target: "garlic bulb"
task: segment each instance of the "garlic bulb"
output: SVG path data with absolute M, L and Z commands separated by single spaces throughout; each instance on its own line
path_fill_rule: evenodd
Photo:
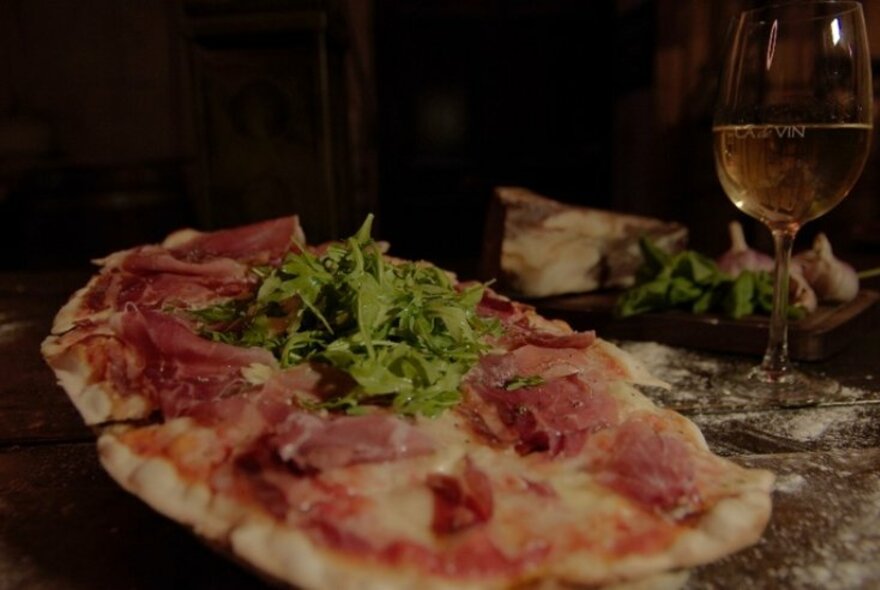
M 774 268 L 774 262 L 772 258 L 758 251 L 751 249 L 746 242 L 741 224 L 735 220 L 729 223 L 729 232 L 731 243 L 730 249 L 719 257 L 717 261 L 720 270 L 734 277 L 740 274 L 743 270 L 772 272 Z
M 815 291 L 821 301 L 846 302 L 855 298 L 859 289 L 859 280 L 856 272 L 851 266 L 834 257 L 830 242 L 823 233 L 819 233 L 814 240 L 812 249 L 798 254 L 794 259 L 799 265 L 805 278 Z

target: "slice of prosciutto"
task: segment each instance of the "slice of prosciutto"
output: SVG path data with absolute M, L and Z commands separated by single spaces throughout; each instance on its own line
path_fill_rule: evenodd
M 156 246 L 147 246 L 129 252 L 119 263 L 119 267 L 128 272 L 139 275 L 166 274 L 205 278 L 212 278 L 216 280 L 229 281 L 241 280 L 245 278 L 248 270 L 248 266 L 231 258 L 213 258 L 197 262 L 188 261 L 177 257 L 164 248 Z
M 244 348 L 201 338 L 182 320 L 163 312 L 128 304 L 123 311 L 113 316 L 109 324 L 116 335 L 127 347 L 131 358 L 127 359 L 125 381 L 127 385 L 144 386 L 144 390 L 152 392 L 167 419 L 185 414 L 187 409 L 205 401 L 216 400 L 236 393 L 250 386 L 240 370 L 255 364 L 277 367 L 277 362 L 269 351 L 257 348 Z
M 513 301 L 486 288 L 481 299 L 477 305 L 476 310 L 479 315 L 495 317 L 504 325 L 504 333 L 496 343 L 509 350 L 528 344 L 553 348 L 587 348 L 597 339 L 593 331 L 581 332 L 572 331 L 570 327 L 562 322 L 545 319 L 534 313 L 534 307 L 518 302 Z M 461 283 L 466 286 L 472 283 Z
M 493 316 L 504 322 L 512 322 L 523 316 L 528 307 L 523 304 L 513 301 L 496 293 L 490 289 L 486 287 L 476 309 L 478 314 L 485 316 Z
M 498 419 L 498 423 L 485 422 L 475 426 L 476 433 L 485 435 L 488 430 L 501 444 L 511 444 L 521 453 L 541 452 L 558 453 L 576 453 L 589 435 L 617 423 L 617 402 L 607 391 L 608 380 L 604 376 L 602 367 L 586 350 L 570 348 L 546 348 L 526 344 L 509 353 L 484 357 L 465 379 L 464 386 L 469 395 L 462 410 L 466 417 L 485 416 L 488 412 L 479 410 L 468 412 L 469 406 L 484 404 L 490 405 Z M 517 387 L 511 385 L 518 377 L 537 377 L 539 382 L 531 386 Z
M 281 458 L 306 471 L 321 471 L 360 463 L 381 462 L 423 455 L 433 452 L 434 446 L 429 436 L 398 417 L 381 414 L 358 416 L 323 417 L 305 412 L 292 412 L 278 428 L 272 443 Z
M 700 502 L 697 488 L 693 453 L 687 443 L 673 433 L 662 431 L 662 423 L 657 424 L 647 416 L 635 416 L 622 423 L 615 432 L 613 442 L 605 459 L 601 464 L 598 478 L 600 482 L 644 505 L 664 510 Z
M 208 233 L 185 231 L 170 235 L 165 244 L 176 258 L 189 261 L 202 261 L 218 257 L 229 258 L 250 264 L 264 264 L 278 260 L 288 252 L 297 250 L 296 244 L 305 244 L 305 237 L 296 215 Z
M 252 292 L 257 282 L 243 271 L 226 277 L 216 277 L 209 274 L 184 274 L 168 272 L 149 272 L 138 273 L 114 270 L 102 274 L 90 286 L 72 320 L 78 321 L 104 310 L 122 310 L 126 304 L 132 303 L 142 307 L 158 308 L 167 306 L 189 308 L 205 307 L 219 301 L 244 297 Z M 238 265 L 233 260 L 228 262 Z
M 494 508 L 494 499 L 490 480 L 487 474 L 476 466 L 468 456 L 461 475 L 457 477 L 440 473 L 433 473 L 427 476 L 426 483 L 433 493 L 434 509 L 431 529 L 438 534 L 451 534 L 491 520 Z
M 115 253 L 98 262 L 104 267 L 102 274 L 90 285 L 83 299 L 83 309 L 71 320 L 76 321 L 93 313 L 105 310 L 120 310 L 128 303 L 152 307 L 171 305 L 191 308 L 204 306 L 223 300 L 248 296 L 256 286 L 256 277 L 249 272 L 251 266 L 279 261 L 288 251 L 295 251 L 305 240 L 296 215 L 231 229 L 205 233 L 182 229 L 168 237 L 162 245 L 144 246 Z

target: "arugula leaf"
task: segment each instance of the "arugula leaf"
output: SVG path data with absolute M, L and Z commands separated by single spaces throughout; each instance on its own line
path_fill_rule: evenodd
M 239 315 L 239 311 L 238 306 L 235 301 L 230 301 L 198 310 L 194 310 L 190 312 L 195 318 L 207 324 L 211 324 L 226 323 L 234 321 Z
M 532 387 L 542 385 L 545 381 L 543 377 L 539 375 L 531 375 L 527 376 L 517 376 L 505 382 L 504 389 L 510 391 L 519 390 L 517 389 Z
M 616 302 L 615 313 L 620 317 L 626 317 L 658 309 L 668 308 L 667 295 L 669 288 L 669 279 L 657 279 L 645 282 L 623 292 Z
M 698 299 L 694 301 L 691 307 L 691 311 L 696 314 L 707 313 L 713 309 L 715 309 L 719 306 L 724 293 L 719 289 L 711 289 L 703 292 Z
M 672 268 L 672 275 L 689 281 L 696 285 L 711 287 L 723 281 L 727 278 L 719 269 L 714 261 L 704 255 L 691 251 L 687 251 L 677 255 L 671 259 L 669 264 Z
M 700 288 L 699 284 L 693 282 L 685 278 L 676 276 L 668 280 L 667 299 L 671 305 L 676 306 L 681 304 L 690 303 L 698 299 L 703 293 L 703 289 Z
M 729 316 L 738 319 L 742 317 L 753 313 L 755 309 L 754 297 L 756 289 L 755 273 L 747 270 L 744 270 L 734 279 L 721 303 L 723 311 Z
M 208 308 L 193 313 L 204 325 L 203 335 L 235 344 L 264 347 L 273 352 L 283 367 L 307 361 L 327 363 L 348 373 L 358 384 L 353 391 L 319 406 L 354 413 L 362 411 L 364 403 L 390 405 L 397 413 L 433 416 L 460 402 L 459 383 L 465 373 L 489 347 L 484 338 L 499 331 L 498 321 L 477 315 L 476 308 L 486 286 L 478 284 L 459 288 L 444 270 L 423 262 L 389 262 L 370 237 L 373 216 L 369 215 L 354 237 L 328 246 L 320 255 L 306 250 L 288 255 L 277 268 L 263 272 L 261 285 L 251 301 L 237 303 L 232 310 Z M 217 329 L 209 319 L 219 316 L 229 323 Z
M 657 277 L 660 274 L 671 264 L 671 255 L 655 245 L 650 241 L 646 239 L 640 239 L 639 245 L 643 260 L 643 265 L 638 271 L 641 275 L 651 278 Z
M 772 312 L 774 288 L 772 275 L 766 271 L 756 272 L 755 293 L 755 302 L 758 309 L 768 314 Z

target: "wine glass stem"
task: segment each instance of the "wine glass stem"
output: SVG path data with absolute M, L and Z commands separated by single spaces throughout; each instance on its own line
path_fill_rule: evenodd
M 789 294 L 789 270 L 792 251 L 796 230 L 787 229 L 772 229 L 775 251 L 775 267 L 773 305 L 770 322 L 768 343 L 761 367 L 765 379 L 771 381 L 782 381 L 791 370 L 788 354 L 787 321 Z

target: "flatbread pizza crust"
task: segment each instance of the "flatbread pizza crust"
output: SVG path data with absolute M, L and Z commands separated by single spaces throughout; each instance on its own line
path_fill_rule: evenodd
M 81 316 L 84 307 L 83 302 L 90 291 L 94 288 L 101 275 L 96 275 L 83 287 L 75 292 L 55 316 L 51 330 L 52 335 L 60 335 L 75 328 L 78 317 Z
M 212 490 L 202 482 L 190 479 L 169 459 L 140 454 L 119 437 L 127 428 L 115 427 L 107 430 L 98 441 L 99 456 L 106 470 L 122 487 L 142 499 L 158 512 L 192 528 L 199 535 L 217 543 L 259 571 L 297 587 L 342 590 L 400 590 L 415 588 L 428 590 L 526 588 L 587 588 L 604 587 L 662 588 L 681 581 L 681 575 L 667 575 L 671 571 L 707 563 L 750 545 L 760 536 L 770 516 L 774 475 L 764 470 L 747 470 L 731 465 L 736 472 L 735 494 L 721 499 L 700 516 L 697 524 L 680 534 L 671 546 L 661 551 L 608 560 L 577 553 L 518 579 L 480 579 L 472 582 L 459 578 L 446 579 L 427 575 L 422 571 L 358 560 L 318 546 L 304 533 L 273 518 L 257 508 Z M 703 436 L 693 423 L 678 415 L 658 408 L 640 392 L 624 381 L 614 383 L 613 394 L 637 411 L 651 410 L 672 417 L 694 445 L 708 452 Z M 164 424 L 169 438 L 200 428 L 188 419 L 177 419 Z
M 606 566 L 584 560 L 582 555 L 573 556 L 571 562 L 559 564 L 550 575 L 542 575 L 539 580 L 525 579 L 511 584 L 509 580 L 495 582 L 480 581 L 471 584 L 458 579 L 446 580 L 426 577 L 422 571 L 377 566 L 348 559 L 330 551 L 318 549 L 310 539 L 300 531 L 286 527 L 261 514 L 243 508 L 229 499 L 214 493 L 204 484 L 187 481 L 169 460 L 139 456 L 112 434 L 103 434 L 98 443 L 100 459 L 107 472 L 124 488 L 164 515 L 192 528 L 194 532 L 227 548 L 246 562 L 277 579 L 301 588 L 332 588 L 338 590 L 404 590 L 414 588 L 429 590 L 516 588 L 585 588 L 596 579 L 621 581 L 622 589 L 628 579 L 638 589 L 638 580 L 653 579 L 648 588 L 662 587 L 672 579 L 678 585 L 681 575 L 665 576 L 667 571 L 703 564 L 750 545 L 765 527 L 771 511 L 769 496 L 774 478 L 767 472 L 755 472 L 738 497 L 723 499 L 703 517 L 697 527 L 682 535 L 671 548 L 660 555 L 631 557 Z
M 352 474 L 352 491 L 386 472 L 390 481 L 413 480 L 413 492 L 427 508 L 420 516 L 419 543 L 433 536 L 439 551 L 462 530 L 485 526 L 487 538 L 504 538 L 516 523 L 510 512 L 515 507 L 538 515 L 524 514 L 522 521 L 532 527 L 513 532 L 514 537 L 546 532 L 539 519 L 553 509 L 563 537 L 578 537 L 577 529 L 595 525 L 570 521 L 592 513 L 576 502 L 570 520 L 559 514 L 581 491 L 604 507 L 619 506 L 622 526 L 639 528 L 638 513 L 671 536 L 669 542 L 646 541 L 646 548 L 622 551 L 581 547 L 526 566 L 475 573 L 428 571 L 417 561 L 391 562 L 337 547 L 302 530 L 294 510 L 281 514 L 254 497 L 216 488 L 205 465 L 213 440 L 229 445 L 221 464 L 229 466 L 241 451 L 266 448 L 259 437 L 282 437 L 289 421 L 266 426 L 258 415 L 268 407 L 299 406 L 297 396 L 264 393 L 283 369 L 249 359 L 227 360 L 232 385 L 248 392 L 245 396 L 222 388 L 210 394 L 219 407 L 206 422 L 185 416 L 207 410 L 157 399 L 156 383 L 140 388 L 136 384 L 167 369 L 185 322 L 169 319 L 170 344 L 150 344 L 152 357 L 140 355 L 137 343 L 125 341 L 124 314 L 145 322 L 163 314 L 161 301 L 142 313 L 136 302 L 95 304 L 90 298 L 107 274 L 121 268 L 131 251 L 162 256 L 174 249 L 173 271 L 199 277 L 220 267 L 204 251 L 227 247 L 212 234 L 185 229 L 170 235 L 162 245 L 115 253 L 98 262 L 103 268 L 60 309 L 41 351 L 85 423 L 99 428 L 98 451 L 102 465 L 117 483 L 162 514 L 181 523 L 269 577 L 301 588 L 342 590 L 561 589 L 615 587 L 624 590 L 676 587 L 686 575 L 677 570 L 711 561 L 756 542 L 770 517 L 773 475 L 766 471 L 745 469 L 711 454 L 698 427 L 686 418 L 658 407 L 632 385 L 670 386 L 652 376 L 640 362 L 611 343 L 574 331 L 564 322 L 543 318 L 530 308 L 493 294 L 495 309 L 518 318 L 510 326 L 519 342 L 491 353 L 496 360 L 475 367 L 462 382 L 465 409 L 453 418 L 407 420 L 389 434 L 392 454 L 340 463 L 338 449 L 318 450 L 316 463 L 296 463 L 301 438 L 269 450 L 301 477 L 326 470 L 337 484 Z M 232 230 L 228 233 L 256 245 L 229 260 L 264 261 L 286 251 L 285 232 L 292 233 L 295 245 L 305 243 L 295 218 L 259 226 L 277 237 L 268 241 L 255 232 Z M 674 479 L 679 467 L 659 468 L 660 490 L 640 490 L 639 473 L 614 472 L 614 461 L 649 466 L 647 439 L 657 446 L 657 461 L 689 461 L 679 490 Z M 498 387 L 499 375 L 531 375 L 547 376 L 546 396 L 560 394 L 560 403 L 572 403 L 569 417 L 559 404 Z M 502 481 L 516 481 L 535 495 L 531 504 L 508 502 Z M 340 417 L 324 412 L 317 418 L 295 416 L 309 436 Z M 634 456 L 622 457 L 616 428 L 631 424 Z M 175 386 L 199 387 L 206 377 L 197 371 Z M 311 372 L 293 378 L 294 388 L 314 388 Z M 496 513 L 507 511 L 503 525 L 492 520 L 493 493 Z M 417 450 L 427 440 L 433 441 L 433 456 Z M 209 354 L 190 345 L 186 355 Z M 495 375 L 501 362 L 516 365 Z M 247 380 L 255 373 L 266 373 L 260 382 Z M 570 399 L 572 386 L 586 397 Z M 451 518 L 437 530 L 437 518 Z M 161 263 L 148 272 L 164 273 Z M 199 305 L 205 304 L 200 283 Z M 399 530 L 414 530 L 412 522 Z
M 51 335 L 42 343 L 41 352 L 55 373 L 58 382 L 80 414 L 85 424 L 93 426 L 115 421 L 139 420 L 147 417 L 153 410 L 152 404 L 146 396 L 119 392 L 113 382 L 101 378 L 95 374 L 89 355 L 89 348 L 65 343 L 62 336 Z
M 447 581 L 427 578 L 416 570 L 408 572 L 399 568 L 381 568 L 347 559 L 334 552 L 318 549 L 306 535 L 294 529 L 284 527 L 263 514 L 243 508 L 234 502 L 213 492 L 203 483 L 187 481 L 169 460 L 139 456 L 111 433 L 100 436 L 98 443 L 99 457 L 107 472 L 125 489 L 143 500 L 158 512 L 192 528 L 194 532 L 207 539 L 217 542 L 251 565 L 277 579 L 304 588 L 332 588 L 338 590 L 401 590 L 413 588 L 428 590 L 478 589 L 487 588 L 485 584 L 469 584 L 456 580 Z

